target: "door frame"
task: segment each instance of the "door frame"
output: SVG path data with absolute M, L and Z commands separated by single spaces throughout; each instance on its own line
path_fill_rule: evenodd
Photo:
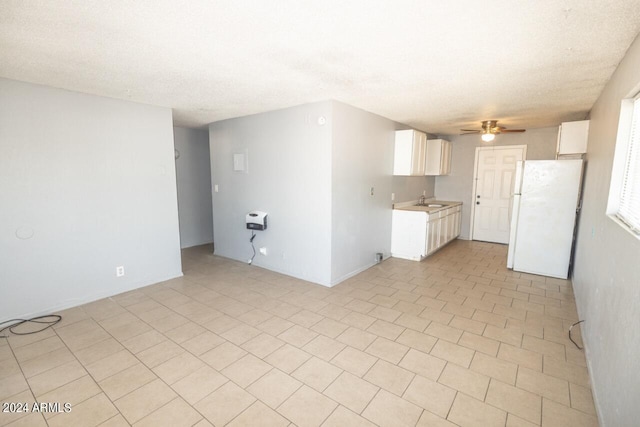
M 522 149 L 522 160 L 526 160 L 527 150 L 527 144 L 522 145 L 479 146 L 475 149 L 474 170 L 472 180 L 472 195 L 471 202 L 470 225 L 469 239 L 474 241 L 474 228 L 475 210 L 476 202 L 475 204 L 477 189 L 477 180 L 479 155 L 481 151 L 494 151 L 497 149 Z M 509 209 L 511 214 L 512 205 Z

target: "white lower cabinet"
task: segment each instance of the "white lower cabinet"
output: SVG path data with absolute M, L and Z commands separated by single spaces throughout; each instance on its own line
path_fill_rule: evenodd
M 434 212 L 394 209 L 392 215 L 392 231 L 391 254 L 394 257 L 420 261 L 459 236 L 461 221 L 461 205 L 456 205 Z

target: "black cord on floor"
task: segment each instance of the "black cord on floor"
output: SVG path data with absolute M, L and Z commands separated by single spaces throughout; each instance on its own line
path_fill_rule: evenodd
M 256 254 L 255 245 L 254 247 L 253 240 L 255 239 L 256 235 L 254 231 L 252 231 L 252 235 L 250 239 L 250 241 L 252 248 L 253 252 L 253 256 L 251 258 L 248 262 L 248 264 L 252 264 L 254 257 L 255 259 Z
M 574 344 L 578 349 L 582 350 L 583 348 L 584 347 L 580 347 L 573 339 L 571 335 L 571 331 L 573 327 L 585 321 L 586 320 L 581 320 L 571 325 L 569 329 L 569 338 Z
M 59 315 L 46 315 L 44 316 L 40 316 L 29 319 L 13 319 L 2 322 L 0 322 L 0 325 L 7 323 L 13 323 L 0 329 L 0 334 L 1 334 L 6 330 L 15 335 L 28 335 L 38 333 L 43 331 L 53 326 L 61 321 L 62 317 Z M 16 332 L 14 328 L 27 323 L 34 323 L 45 324 L 47 325 L 38 330 L 26 332 Z M 1 338 L 7 338 L 11 335 L 0 335 L 0 339 Z M 44 319 L 52 319 L 50 320 L 42 320 Z

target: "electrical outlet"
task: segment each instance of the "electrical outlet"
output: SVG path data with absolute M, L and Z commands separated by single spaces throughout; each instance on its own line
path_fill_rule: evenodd
M 121 277 L 125 275 L 124 266 L 120 266 L 116 267 L 116 277 Z
M 373 196 L 374 194 L 374 187 L 370 187 L 370 195 Z
M 391 201 L 395 201 L 395 193 L 391 193 Z

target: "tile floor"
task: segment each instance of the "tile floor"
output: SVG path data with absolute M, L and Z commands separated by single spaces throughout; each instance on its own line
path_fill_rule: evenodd
M 567 339 L 568 326 L 578 319 L 570 282 L 513 272 L 505 268 L 506 246 L 457 240 L 422 263 L 390 259 L 330 289 L 209 254 L 206 246 L 182 251 L 185 276 L 64 311 L 62 323 L 42 333 L 0 340 L 0 401 L 9 402 L 72 403 L 70 413 L 0 413 L 0 425 L 43 426 L 303 426 L 587 426 L 597 425 L 584 354 Z

